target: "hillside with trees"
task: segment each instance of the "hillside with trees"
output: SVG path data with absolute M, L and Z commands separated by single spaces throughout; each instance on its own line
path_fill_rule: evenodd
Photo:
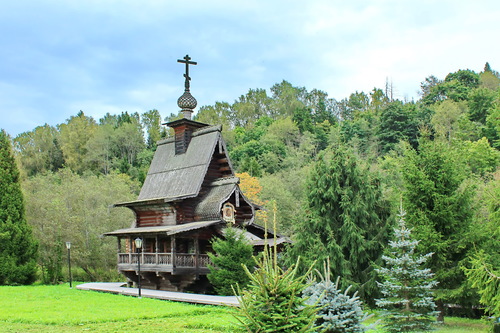
M 246 173 L 241 182 L 252 184 L 250 197 L 268 208 L 276 203 L 278 230 L 296 241 L 287 251 L 288 262 L 295 262 L 300 253 L 304 262 L 330 257 L 332 276 L 341 275 L 341 286 L 352 285 L 370 305 L 381 294 L 377 288 L 375 267 L 393 235 L 398 207 L 401 199 L 407 213 L 405 221 L 416 239 L 421 240 L 416 249 L 417 254 L 435 253 L 427 263 L 439 284 L 435 292 L 437 308 L 443 311 L 446 304 L 458 304 L 468 308 L 482 301 L 497 313 L 499 309 L 490 303 L 500 292 L 484 286 L 484 279 L 494 279 L 500 270 L 497 247 L 500 242 L 500 75 L 487 63 L 482 71 L 458 70 L 441 79 L 431 75 L 422 81 L 419 100 L 395 99 L 393 87 L 375 88 L 369 92 L 354 92 L 347 98 L 335 100 L 324 91 L 297 86 L 283 80 L 267 90 L 262 88 L 250 89 L 232 102 L 220 101 L 200 108 L 194 120 L 209 124 L 221 124 L 233 165 L 238 173 Z M 62 279 L 63 253 L 61 244 L 69 239 L 74 243 L 81 279 L 94 280 L 113 276 L 115 255 L 114 242 L 99 236 L 105 231 L 125 227 L 133 220 L 123 209 L 108 208 L 110 204 L 135 198 L 144 180 L 158 140 L 173 134 L 160 123 L 180 118 L 179 114 L 162 115 L 154 109 L 141 114 L 127 111 L 93 120 L 82 111 L 58 125 L 43 124 L 11 139 L 25 196 L 26 218 L 39 244 L 38 267 L 44 282 L 54 283 Z M 491 274 L 481 274 L 481 267 L 488 267 Z

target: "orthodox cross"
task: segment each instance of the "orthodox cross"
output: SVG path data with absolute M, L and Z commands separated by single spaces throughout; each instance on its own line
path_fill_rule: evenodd
M 189 91 L 190 86 L 189 82 L 191 79 L 189 76 L 189 65 L 197 65 L 197 62 L 191 61 L 190 62 L 191 58 L 187 55 L 183 58 L 185 60 L 178 59 L 177 62 L 186 64 L 186 73 L 184 74 L 185 80 L 185 90 L 188 91 Z

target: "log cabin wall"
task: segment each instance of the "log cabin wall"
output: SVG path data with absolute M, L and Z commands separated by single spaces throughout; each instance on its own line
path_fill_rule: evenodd
M 164 206 L 150 206 L 146 208 L 136 208 L 135 211 L 136 211 L 137 225 L 139 227 L 148 227 L 159 226 L 176 225 L 176 211 L 173 207 L 169 205 Z
M 186 125 L 181 125 L 174 128 L 175 136 L 175 154 L 181 154 L 185 153 L 188 147 L 191 140 L 193 129 L 193 127 Z
M 197 198 L 193 199 L 187 199 L 182 202 L 182 205 L 178 204 L 175 205 L 177 214 L 176 218 L 177 220 L 176 224 L 181 224 L 185 223 L 194 222 L 194 211 Z

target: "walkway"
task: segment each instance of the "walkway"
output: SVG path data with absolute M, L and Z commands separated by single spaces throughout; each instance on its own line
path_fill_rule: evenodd
M 238 298 L 234 296 L 220 296 L 174 292 L 158 290 L 145 289 L 141 288 L 141 296 L 147 298 L 152 298 L 166 300 L 212 305 L 239 306 Z M 138 288 L 131 288 L 123 287 L 126 283 L 119 283 L 111 282 L 109 283 L 86 283 L 76 286 L 77 289 L 98 291 L 131 296 L 138 296 Z

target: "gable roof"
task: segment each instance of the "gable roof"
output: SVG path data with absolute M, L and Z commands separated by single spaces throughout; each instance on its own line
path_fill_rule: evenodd
M 206 193 L 200 197 L 200 202 L 196 206 L 195 211 L 195 215 L 199 217 L 201 220 L 220 219 L 220 216 L 223 202 L 227 201 L 234 191 L 238 189 L 239 178 L 235 177 L 230 177 L 217 180 L 211 183 Z
M 209 126 L 197 130 L 193 132 L 189 147 L 185 153 L 176 155 L 175 152 L 175 138 L 170 138 L 160 141 L 137 201 L 165 198 L 167 202 L 197 196 L 199 192 L 215 148 L 221 138 L 221 126 Z

